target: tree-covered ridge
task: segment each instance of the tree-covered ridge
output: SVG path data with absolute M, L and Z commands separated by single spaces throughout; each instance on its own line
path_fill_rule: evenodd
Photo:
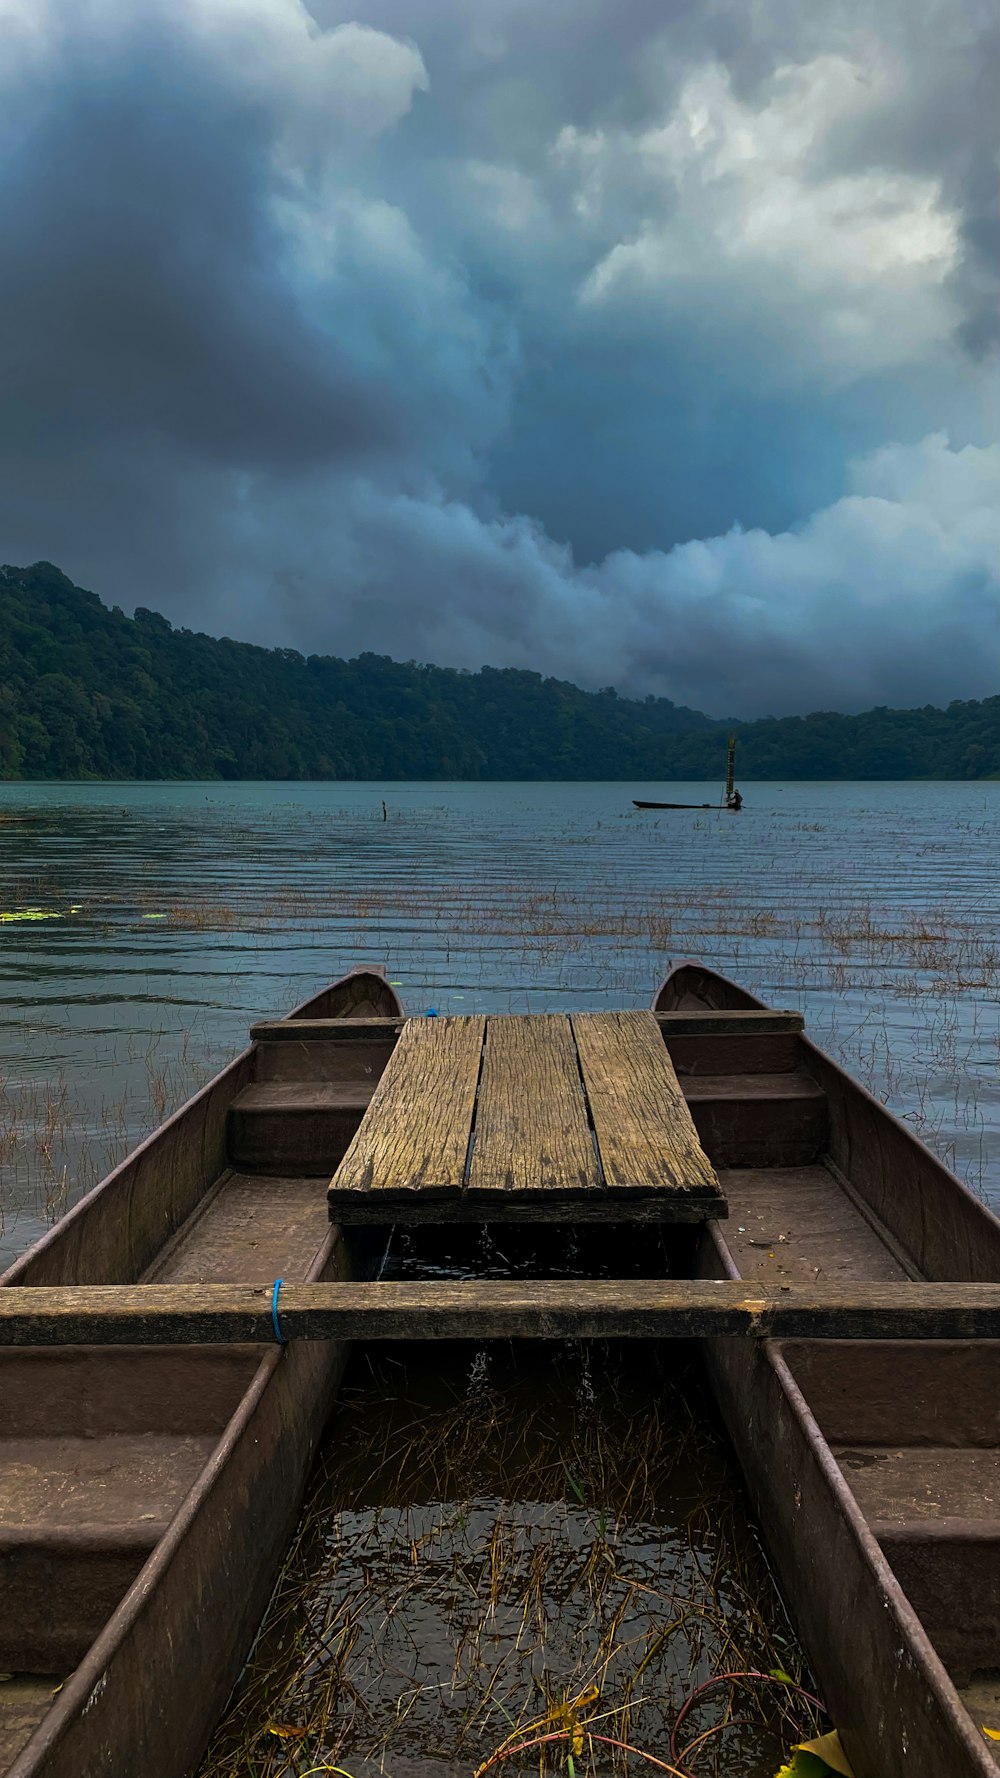
M 724 775 L 726 732 L 737 729 L 741 778 L 972 778 L 1000 775 L 1000 698 L 906 711 L 877 710 L 850 717 L 829 713 L 727 725 L 661 699 L 629 700 L 520 670 L 484 668 L 476 673 L 394 661 L 368 652 L 351 661 L 263 648 L 174 628 L 163 618 L 140 607 L 132 619 L 74 585 L 49 563 L 0 570 L 0 777 L 11 779 L 139 778 L 382 779 L 712 779 Z

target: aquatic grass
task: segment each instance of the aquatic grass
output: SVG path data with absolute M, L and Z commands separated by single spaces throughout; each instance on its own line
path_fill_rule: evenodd
M 676 1352 L 643 1352 L 649 1375 L 635 1375 L 636 1350 L 568 1346 L 531 1357 L 490 1348 L 490 1381 L 466 1387 L 474 1353 L 437 1346 L 358 1358 L 334 1418 L 293 1549 L 232 1708 L 213 1741 L 200 1778 L 296 1776 L 326 1760 L 362 1778 L 370 1772 L 464 1774 L 507 1765 L 497 1750 L 530 1750 L 543 1771 L 565 1771 L 568 1745 L 579 1777 L 643 1768 L 644 1751 L 664 1759 L 671 1724 L 692 1688 L 719 1669 L 802 1667 L 718 1435 L 701 1410 L 704 1385 Z M 770 1778 L 782 1746 L 813 1719 L 784 1694 L 760 1707 L 732 1766 L 703 1768 Z
M 210 1051 L 184 1038 L 176 1048 L 154 1034 L 138 1054 L 130 1039 L 118 1047 L 130 1066 L 131 1087 L 87 1101 L 74 1093 L 65 1069 L 19 1078 L 10 1072 L 0 1073 L 0 1272 L 45 1229 L 54 1225 L 75 1201 L 124 1159 L 139 1139 L 191 1096 L 215 1072 L 216 1062 Z
M 497 1005 L 497 979 L 510 981 L 509 1011 L 580 1005 L 576 959 L 587 956 L 587 1004 L 635 1004 L 636 959 L 642 957 L 643 996 L 675 956 L 700 955 L 762 991 L 771 1002 L 805 1007 L 811 1033 L 909 1124 L 975 1191 L 1000 1202 L 1000 1138 L 991 1126 L 1000 1048 L 1000 940 L 988 908 L 927 904 L 892 916 L 846 889 L 839 900 L 811 906 L 808 872 L 785 868 L 779 896 L 762 906 L 760 886 L 691 881 L 659 890 L 618 877 L 609 884 L 583 872 L 576 883 L 529 883 L 501 874 L 477 886 L 443 873 L 341 884 L 314 877 L 287 881 L 266 869 L 221 894 L 211 881 L 184 896 L 135 886 L 127 905 L 119 895 L 95 894 L 73 904 L 74 919 L 9 928 L 20 944 L 61 948 L 88 933 L 88 942 L 116 949 L 126 929 L 157 971 L 163 946 L 235 945 L 231 980 L 218 980 L 216 951 L 212 955 L 213 992 L 233 999 L 243 992 L 246 948 L 261 959 L 276 945 L 335 930 L 344 958 L 419 952 L 427 1000 L 456 1012 Z M 135 1057 L 127 1031 L 108 1046 L 99 1074 L 80 1077 L 33 1059 L 40 1038 L 15 1026 L 0 1090 L 0 1239 L 11 1258 L 211 1074 L 212 1052 L 190 1030 L 165 1028 L 148 1036 L 146 1056 Z M 68 906 L 56 879 L 28 871 L 8 885 L 8 906 Z M 127 1099 L 113 1082 L 122 1056 L 128 1078 Z M 571 835 L 582 857 L 596 836 Z M 316 979 L 336 971 L 318 954 Z

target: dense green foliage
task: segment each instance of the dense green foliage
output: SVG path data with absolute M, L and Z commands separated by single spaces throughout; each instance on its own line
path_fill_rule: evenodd
M 727 725 L 661 699 L 630 700 L 518 670 L 455 671 L 365 654 L 351 661 L 266 649 L 173 628 L 165 619 L 140 607 L 131 619 L 75 586 L 53 566 L 42 562 L 28 569 L 0 568 L 0 778 L 519 779 L 714 779 L 724 775 L 726 732 L 738 730 L 740 778 L 974 778 L 1000 774 L 1000 698 L 911 711 L 875 710 L 854 718 L 829 713 Z

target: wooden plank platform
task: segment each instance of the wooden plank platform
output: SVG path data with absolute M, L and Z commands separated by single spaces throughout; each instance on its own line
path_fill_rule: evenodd
M 654 1014 L 644 1012 L 598 1014 L 436 1018 L 408 1020 L 329 1190 L 330 1216 L 346 1226 L 398 1222 L 600 1220 L 612 1214 L 619 1220 L 691 1222 L 728 1213 L 714 1170 L 702 1149 Z
M 671 1280 L 624 1280 L 323 1283 L 282 1285 L 278 1301 L 279 1326 L 285 1339 L 684 1338 L 763 1337 L 847 1340 L 1000 1340 L 1000 1284 L 894 1282 L 763 1289 L 743 1280 Z M 0 1349 L 6 1346 L 207 1344 L 275 1341 L 272 1288 L 239 1284 L 13 1287 L 0 1290 Z
M 596 1148 L 587 1122 L 578 1060 L 570 1023 L 564 1016 L 542 1015 L 491 1019 L 484 1051 L 475 1136 L 468 1176 L 469 1191 L 488 1193 L 594 1191 L 601 1182 Z

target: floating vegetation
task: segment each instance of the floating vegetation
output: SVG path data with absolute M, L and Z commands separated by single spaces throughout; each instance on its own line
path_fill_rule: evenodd
M 15 910 L 0 911 L 0 924 L 18 924 L 41 921 L 55 920 L 63 918 L 63 914 L 59 911 L 36 908 L 24 908 Z

